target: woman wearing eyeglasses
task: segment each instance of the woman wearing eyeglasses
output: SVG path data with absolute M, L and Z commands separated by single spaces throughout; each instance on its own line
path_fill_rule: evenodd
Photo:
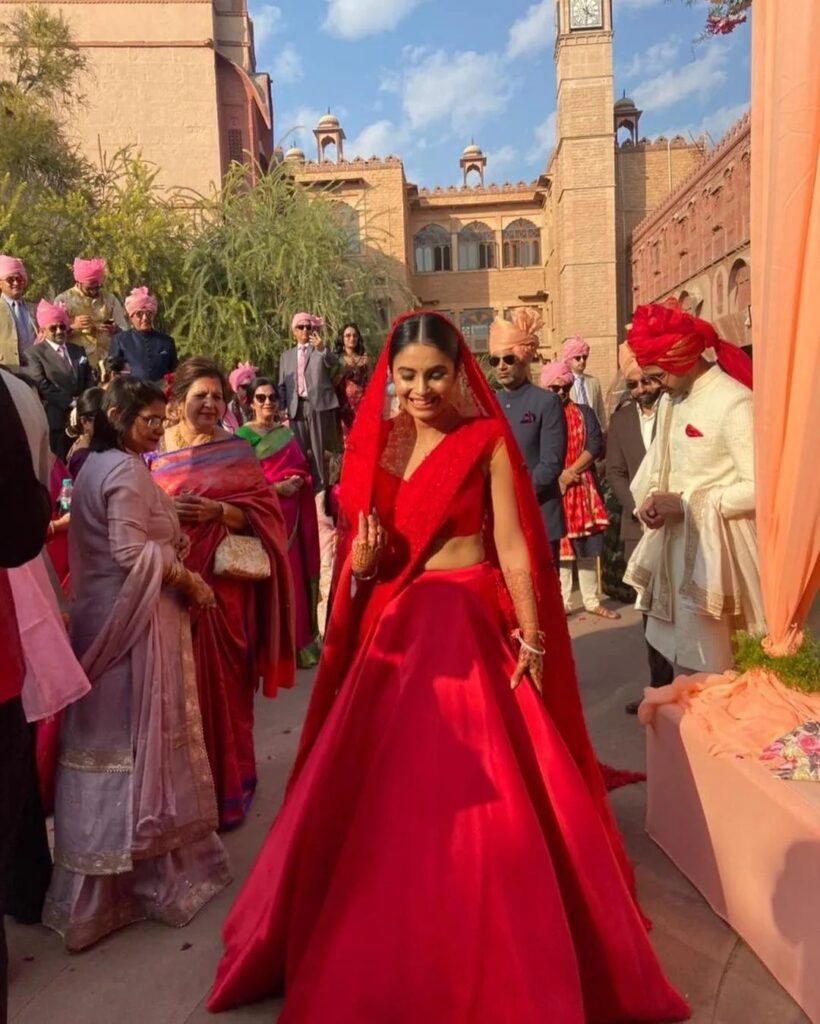
M 604 619 L 619 619 L 620 615 L 602 606 L 599 601 L 597 562 L 603 552 L 604 539 L 609 520 L 594 465 L 604 452 L 603 436 L 597 417 L 590 406 L 573 402 L 570 397 L 573 384 L 573 373 L 565 362 L 551 362 L 542 367 L 540 385 L 556 394 L 563 405 L 567 431 L 565 467 L 559 479 L 567 531 L 561 541 L 559 555 L 559 571 L 564 608 L 568 616 L 572 611 L 573 564 L 577 564 L 578 578 L 584 607 L 588 613 Z
M 155 486 L 142 456 L 155 450 L 162 436 L 166 400 L 154 384 L 119 379 L 111 385 L 95 421 L 90 454 L 74 486 L 68 542 L 73 598 L 71 643 L 93 689 L 63 712 L 60 755 L 56 784 L 54 871 L 42 920 L 62 935 L 68 949 L 79 950 L 133 921 L 151 918 L 176 927 L 184 925 L 230 880 L 226 854 L 216 834 L 217 813 L 203 736 L 191 650 L 189 607 L 206 610 L 214 604 L 212 588 L 180 561 L 186 546 L 172 502 Z
M 320 550 L 316 506 L 313 495 L 310 465 L 304 455 L 293 432 L 280 422 L 277 391 L 272 381 L 265 377 L 258 377 L 247 387 L 251 397 L 252 419 L 236 431 L 236 436 L 247 439 L 253 447 L 265 478 L 277 495 L 284 516 L 288 547 L 288 556 L 294 583 L 295 619 L 297 668 L 313 668 L 319 661 L 319 632 L 317 618 L 320 569 Z

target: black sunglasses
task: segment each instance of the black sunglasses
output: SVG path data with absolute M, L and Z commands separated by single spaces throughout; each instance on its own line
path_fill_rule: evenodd
M 254 396 L 254 400 L 259 404 L 276 404 L 276 396 L 272 394 L 270 395 L 263 394 L 259 394 Z
M 560 393 L 567 393 L 571 390 L 572 386 L 571 384 L 557 384 L 548 386 L 550 390 L 557 394 Z
M 507 354 L 502 356 L 490 356 L 488 361 L 490 366 L 493 368 L 497 368 L 502 363 L 507 366 L 513 366 L 517 361 L 517 357 L 511 354 Z
M 294 329 L 297 330 L 309 330 L 311 329 L 311 325 L 309 324 L 297 324 Z

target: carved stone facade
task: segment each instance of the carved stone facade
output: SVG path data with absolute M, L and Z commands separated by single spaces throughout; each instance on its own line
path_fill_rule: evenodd
M 740 345 L 751 344 L 750 251 L 750 119 L 747 114 L 724 136 L 702 164 L 632 231 L 630 251 L 631 288 L 634 305 L 676 296 L 687 309 L 712 322 L 723 337 Z
M 97 164 L 101 150 L 109 155 L 131 146 L 159 168 L 159 182 L 166 186 L 184 187 L 204 194 L 221 181 L 232 161 L 246 162 L 251 157 L 265 167 L 272 155 L 273 112 L 269 77 L 256 72 L 252 26 L 245 0 L 54 0 L 40 0 L 43 6 L 62 13 L 91 66 L 83 87 L 88 102 L 70 114 L 68 129 L 90 160 Z M 6 20 L 20 3 L 0 0 L 0 16 Z

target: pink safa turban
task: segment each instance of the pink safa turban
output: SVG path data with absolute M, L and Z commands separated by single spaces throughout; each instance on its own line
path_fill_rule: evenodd
M 44 329 L 57 324 L 61 324 L 68 329 L 70 323 L 68 314 L 64 307 L 51 303 L 44 299 L 39 302 L 36 311 L 36 318 L 38 326 Z
M 73 267 L 73 275 L 76 283 L 84 285 L 92 285 L 102 283 L 107 271 L 107 264 L 104 259 L 96 258 L 87 260 L 78 257 L 74 260 Z
M 0 279 L 6 279 L 15 275 L 20 275 L 27 284 L 28 279 L 26 269 L 23 261 L 17 258 L 4 255 L 0 255 Z
M 259 374 L 258 368 L 248 362 L 241 363 L 229 374 L 229 383 L 232 391 L 235 392 L 241 387 L 248 384 L 256 378 Z
M 522 360 L 530 360 L 536 355 L 539 343 L 538 332 L 542 326 L 543 319 L 537 310 L 528 307 L 515 310 L 512 315 L 512 322 L 505 319 L 495 319 L 491 325 L 489 333 L 489 354 L 500 355 L 511 352 Z
M 306 312 L 299 312 L 292 317 L 291 326 L 291 330 L 295 329 L 296 325 L 303 322 L 308 321 L 313 328 L 322 328 L 325 326 L 325 322 L 322 318 Z
M 554 384 L 570 384 L 573 380 L 573 376 L 572 372 L 564 360 L 558 360 L 545 364 L 542 368 L 540 376 L 540 384 L 542 388 L 547 388 Z
M 131 316 L 140 311 L 148 311 L 154 314 L 157 312 L 158 304 L 157 299 L 151 295 L 147 287 L 133 288 L 130 294 L 126 298 L 124 304 L 127 314 Z
M 568 363 L 570 359 L 582 356 L 589 356 L 590 351 L 590 347 L 583 337 L 577 335 L 565 342 L 561 355 L 562 360 Z

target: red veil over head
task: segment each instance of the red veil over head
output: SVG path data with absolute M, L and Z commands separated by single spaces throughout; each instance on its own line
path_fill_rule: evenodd
M 389 419 L 388 356 L 393 334 L 403 321 L 422 314 L 447 319 L 435 311 L 415 310 L 395 319 L 358 411 L 346 450 L 341 481 L 340 516 L 333 604 L 322 657 L 302 735 L 292 779 L 299 773 L 353 660 L 368 639 L 386 605 L 423 570 L 427 547 L 445 520 L 454 489 L 473 464 L 466 449 L 461 457 L 465 467 L 448 462 L 448 480 L 424 495 L 424 506 L 411 527 L 418 532 L 404 567 L 388 581 L 365 585 L 351 595 L 350 549 L 359 512 L 371 510 L 377 468 L 386 437 L 385 419 Z M 483 419 L 504 440 L 513 468 L 519 515 L 527 541 L 537 598 L 540 624 L 546 635 L 547 654 L 544 668 L 543 701 L 586 781 L 608 831 L 612 846 L 631 888 L 633 876 L 608 804 L 603 780 L 586 730 L 563 604 L 540 509 L 520 450 L 492 391 L 459 331 L 460 361 L 454 403 L 465 417 Z M 488 537 L 488 559 L 498 568 L 498 558 Z M 513 624 L 511 604 L 507 610 Z

